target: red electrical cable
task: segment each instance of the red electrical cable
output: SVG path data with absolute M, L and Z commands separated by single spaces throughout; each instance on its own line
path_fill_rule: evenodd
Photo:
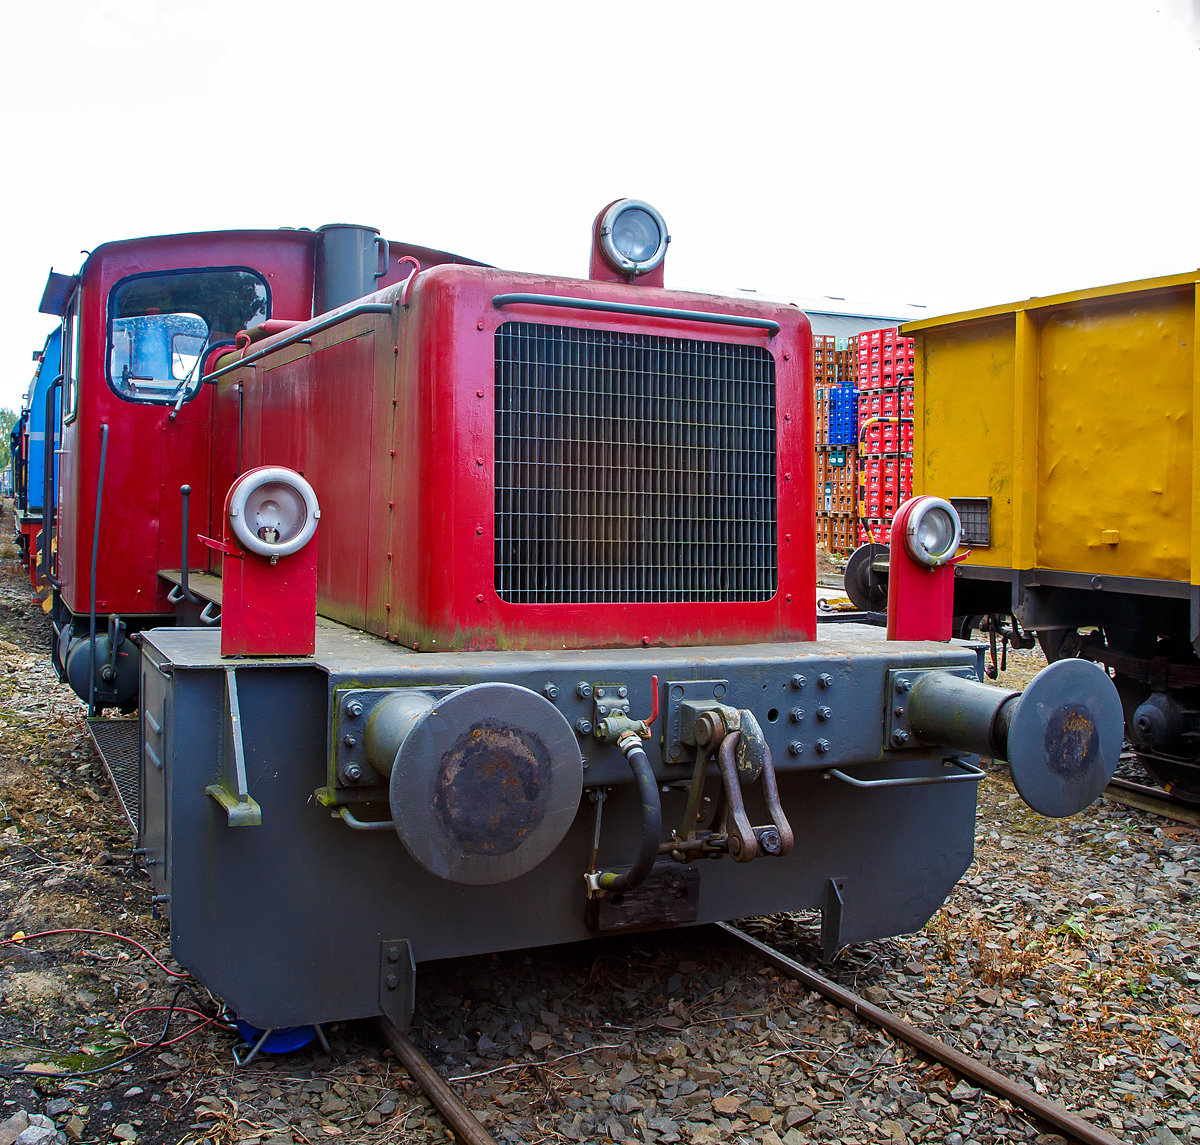
M 0 940 L 0 947 L 22 943 L 31 939 L 67 934 L 89 934 L 111 938 L 130 944 L 141 951 L 169 976 L 182 979 L 191 978 L 190 973 L 173 971 L 166 966 L 149 951 L 145 946 L 133 939 L 116 933 L 99 930 L 78 928 L 66 928 L 46 931 Z
M 129 1035 L 135 1046 L 144 1047 L 153 1045 L 170 1046 L 189 1037 L 206 1026 L 217 1022 L 216 1018 L 210 1017 L 197 1010 L 178 1008 L 174 1008 L 173 1014 L 189 1014 L 204 1019 L 183 1033 L 167 1041 L 157 1042 L 148 1042 L 142 1041 L 132 1035 Z M 126 1014 L 120 1023 L 120 1029 L 127 1034 L 126 1023 L 137 1014 L 151 1012 L 162 1012 L 172 1009 L 167 1006 L 149 1006 L 136 1009 Z

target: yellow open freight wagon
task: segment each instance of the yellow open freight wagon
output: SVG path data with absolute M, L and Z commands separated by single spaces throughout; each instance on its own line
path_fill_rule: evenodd
M 1017 618 L 1013 633 L 1035 631 L 1050 657 L 1085 655 L 1111 667 L 1125 703 L 1128 733 L 1156 776 L 1200 793 L 1200 481 L 1195 411 L 1200 400 L 1200 271 L 1052 296 L 904 324 L 901 331 L 915 338 L 914 492 L 946 496 L 959 509 L 971 555 L 957 570 L 955 608 L 966 624 L 988 614 Z

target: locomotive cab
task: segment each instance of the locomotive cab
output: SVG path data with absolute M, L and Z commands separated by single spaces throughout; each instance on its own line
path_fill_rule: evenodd
M 61 316 L 62 326 L 48 344 L 40 377 L 57 387 L 51 419 L 61 435 L 61 467 L 45 484 L 63 494 L 48 553 L 30 564 L 35 583 L 51 593 L 55 666 L 96 717 L 109 707 L 130 713 L 138 704 L 139 631 L 164 624 L 219 624 L 220 590 L 202 577 L 208 562 L 197 534 L 210 532 L 210 500 L 224 497 L 228 483 L 211 492 L 213 387 L 201 385 L 209 363 L 264 334 L 311 318 L 317 307 L 333 307 L 403 278 L 415 251 L 430 264 L 461 259 L 445 252 L 389 243 L 370 228 L 335 226 L 321 229 L 198 233 L 110 242 L 93 249 L 76 276 L 51 273 L 42 300 L 41 311 Z M 41 505 L 40 467 L 29 470 Z M 30 418 L 38 417 L 40 396 L 31 394 Z M 41 530 L 40 513 L 29 533 Z M 104 725 L 102 734 L 120 734 Z

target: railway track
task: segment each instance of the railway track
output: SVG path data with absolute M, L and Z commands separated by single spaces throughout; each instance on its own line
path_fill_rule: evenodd
M 1083 1145 L 1117 1145 L 1118 1140 L 1059 1104 L 1014 1081 L 974 1057 L 944 1043 L 736 927 L 726 923 L 716 923 L 715 929 L 778 971 L 864 1022 L 878 1027 L 957 1074 L 1025 1112 L 1031 1118 Z M 456 1139 L 474 1145 L 499 1145 L 482 1124 L 463 1099 L 419 1051 L 410 1038 L 384 1018 L 379 1025 L 387 1045 L 442 1115 Z M 542 1063 L 530 1062 L 527 1067 L 536 1072 Z
M 1181 801 L 1159 786 L 1140 783 L 1118 776 L 1110 782 L 1104 793 L 1106 798 L 1118 803 L 1196 827 L 1200 827 L 1200 805 Z

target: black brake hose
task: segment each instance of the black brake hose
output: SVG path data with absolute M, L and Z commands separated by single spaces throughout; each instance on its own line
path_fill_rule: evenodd
M 642 831 L 638 854 L 632 867 L 625 873 L 603 872 L 597 882 L 601 890 L 613 893 L 621 893 L 635 889 L 646 879 L 658 856 L 662 829 L 662 812 L 657 780 L 644 750 L 639 742 L 631 737 L 632 743 L 623 749 L 637 783 L 642 805 Z

